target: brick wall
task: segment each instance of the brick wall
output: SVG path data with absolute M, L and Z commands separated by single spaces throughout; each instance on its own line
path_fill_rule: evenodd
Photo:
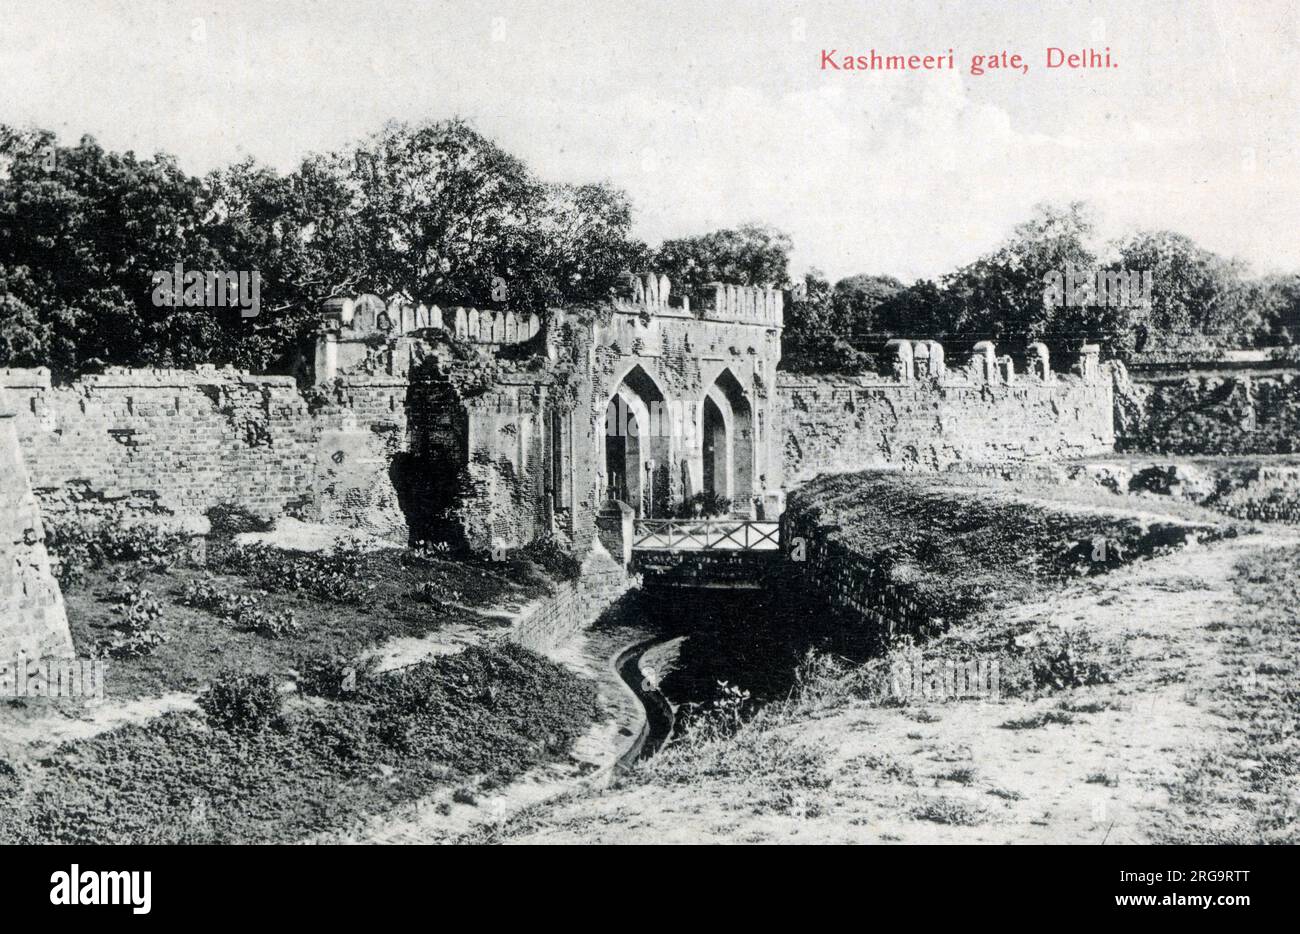
M 835 538 L 835 529 L 820 525 L 815 511 L 810 515 L 796 499 L 782 518 L 783 553 L 791 556 L 785 567 L 797 578 L 799 586 L 809 588 L 833 607 L 857 618 L 877 636 L 882 638 L 908 634 L 924 638 L 942 631 L 945 624 L 906 583 L 893 580 L 873 561 L 873 557 L 854 550 Z
M 106 518 L 201 515 L 217 504 L 235 504 L 261 515 L 287 514 L 352 526 L 400 541 L 407 539 L 406 500 L 419 494 L 410 481 L 428 471 L 410 463 L 446 446 L 429 414 L 428 390 L 393 376 L 352 376 L 333 381 L 304 396 L 290 377 L 252 376 L 231 370 L 203 368 L 196 370 L 113 370 L 55 388 L 45 370 L 0 370 L 0 386 L 7 387 L 16 416 L 13 422 L 43 512 L 48 517 L 85 516 Z M 408 423 L 421 425 L 414 451 Z M 445 472 L 455 469 L 435 460 Z
M 1078 376 L 1055 376 L 1049 383 L 1026 378 L 1012 383 L 983 383 L 954 376 L 941 384 L 928 381 L 897 382 L 874 377 L 844 378 L 816 378 L 782 375 L 777 385 L 782 423 L 786 483 L 791 486 L 820 474 L 891 465 L 932 471 L 962 461 L 1016 461 L 1084 456 L 1110 451 L 1114 444 L 1111 384 L 1104 379 L 1086 381 Z
M 10 663 L 18 655 L 34 658 L 72 656 L 72 645 L 61 592 L 53 577 L 44 544 L 43 526 L 19 446 L 13 409 L 4 389 L 0 385 L 0 664 Z
M 522 612 L 506 638 L 534 651 L 541 652 L 562 644 L 578 632 L 590 626 L 631 587 L 633 581 L 624 570 L 599 544 L 595 544 L 583 563 L 579 579 L 561 583 L 553 594 L 536 602 Z
M 1194 455 L 1286 454 L 1300 452 L 1300 374 L 1291 371 L 1266 374 L 1237 373 L 1160 376 L 1121 381 L 1117 425 L 1119 450 L 1155 453 Z

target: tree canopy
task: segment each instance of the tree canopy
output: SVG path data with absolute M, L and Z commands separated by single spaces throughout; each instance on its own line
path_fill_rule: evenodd
M 786 311 L 786 366 L 815 370 L 857 368 L 870 350 L 892 337 L 941 339 L 960 347 L 988 338 L 1014 348 L 1039 339 L 1068 356 L 1085 340 L 1101 340 L 1105 354 L 1122 358 L 1148 351 L 1231 347 L 1300 342 L 1300 275 L 1252 279 L 1241 263 L 1216 255 L 1173 231 L 1141 231 L 1102 246 L 1085 204 L 1042 205 L 997 248 L 946 275 L 908 285 L 879 272 L 849 276 L 832 284 L 816 270 L 792 278 L 790 235 L 758 222 L 666 241 L 654 251 L 632 236 L 633 211 L 626 193 L 603 183 L 573 185 L 547 182 L 462 120 L 390 124 L 350 148 L 309 156 L 287 175 L 248 159 L 196 178 L 163 153 L 147 158 L 104 150 L 91 136 L 65 147 L 49 131 L 0 127 L 0 366 L 49 366 L 63 377 L 105 364 L 180 366 L 225 362 L 253 370 L 288 369 L 316 324 L 316 310 L 326 297 L 367 292 L 419 301 L 532 310 L 602 301 L 629 271 L 652 270 L 668 274 L 679 292 L 698 293 L 713 281 L 795 289 Z M 156 305 L 152 277 L 179 264 L 187 270 L 259 273 L 261 314 L 245 319 L 237 308 Z M 1096 295 L 1052 294 L 1051 277 L 1071 269 L 1144 273 L 1151 288 L 1119 306 Z
M 201 179 L 187 175 L 165 154 L 146 159 L 105 150 L 89 137 L 64 147 L 47 131 L 0 130 L 0 364 L 24 366 L 46 365 L 65 375 L 103 364 L 188 366 L 211 361 L 258 369 L 287 365 L 315 324 L 315 309 L 328 296 L 364 292 L 480 307 L 498 303 L 529 312 L 606 297 L 623 271 L 645 265 L 647 248 L 631 236 L 632 210 L 626 194 L 605 184 L 565 185 L 540 181 L 518 160 L 460 120 L 414 125 L 394 123 L 346 151 L 309 156 L 288 176 L 248 160 L 215 171 Z M 186 270 L 258 272 L 261 283 L 260 315 L 242 319 L 238 309 L 154 305 L 152 275 L 181 263 Z

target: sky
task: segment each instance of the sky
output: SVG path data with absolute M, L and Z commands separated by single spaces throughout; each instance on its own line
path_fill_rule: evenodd
M 0 17 L 0 122 L 53 129 L 68 143 L 89 132 L 110 149 L 173 153 L 195 175 L 248 155 L 288 172 L 307 153 L 342 148 L 393 120 L 419 121 L 463 116 L 550 181 L 608 181 L 630 193 L 636 209 L 635 233 L 651 243 L 752 221 L 775 225 L 792 235 L 796 271 L 813 265 L 833 278 L 856 273 L 889 273 L 906 280 L 937 276 L 992 249 L 1041 202 L 1088 201 L 1108 238 L 1139 228 L 1174 229 L 1263 273 L 1300 269 L 1300 0 L 1038 2 L 705 2 L 352 0 L 4 0 Z M 863 72 L 822 68 L 823 53 L 866 55 L 955 53 L 953 71 Z M 1110 50 L 1113 69 L 1046 69 L 1046 48 Z M 1029 69 L 969 74 L 970 56 L 1020 52 Z

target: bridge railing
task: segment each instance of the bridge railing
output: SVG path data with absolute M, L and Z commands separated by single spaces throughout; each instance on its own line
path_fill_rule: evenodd
M 633 550 L 718 550 L 741 551 L 779 551 L 779 525 L 778 521 L 733 519 L 641 519 L 634 523 Z

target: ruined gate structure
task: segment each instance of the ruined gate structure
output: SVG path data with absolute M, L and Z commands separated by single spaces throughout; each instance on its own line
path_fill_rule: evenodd
M 700 492 L 727 498 L 739 515 L 777 517 L 785 488 L 820 473 L 883 466 L 914 470 L 1099 454 L 1113 447 L 1111 381 L 1090 345 L 1063 369 L 1038 345 L 1018 364 L 986 342 L 964 351 L 929 341 L 895 341 L 876 372 L 839 378 L 778 373 L 785 297 L 773 289 L 714 284 L 699 294 L 680 294 L 663 275 L 628 276 L 622 291 L 597 307 L 552 309 L 545 315 L 436 306 L 365 296 L 327 301 L 306 376 L 262 376 L 208 366 L 189 370 L 113 369 L 56 386 L 45 370 L 0 370 L 14 417 L 9 419 L 43 514 L 52 522 L 74 517 L 197 524 L 211 507 L 231 503 L 255 513 L 346 525 L 397 541 L 442 540 L 481 551 L 522 546 L 547 537 L 579 555 L 586 553 L 602 511 L 660 517 Z

